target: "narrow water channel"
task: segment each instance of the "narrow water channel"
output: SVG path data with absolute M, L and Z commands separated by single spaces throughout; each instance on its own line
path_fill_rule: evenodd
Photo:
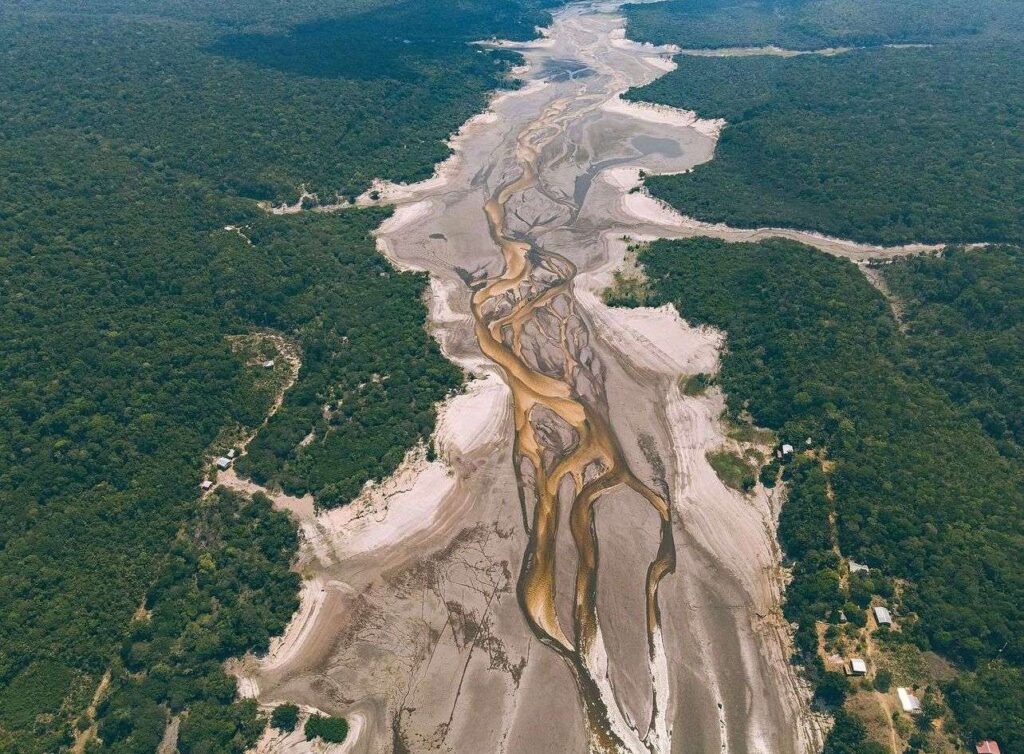
M 604 307 L 598 295 L 626 254 L 627 239 L 654 238 L 663 228 L 629 208 L 637 171 L 683 171 L 713 157 L 716 128 L 682 113 L 623 104 L 618 94 L 664 75 L 669 51 L 628 42 L 615 3 L 574 3 L 558 13 L 544 40 L 520 46 L 527 62 L 522 89 L 501 95 L 453 139 L 455 156 L 422 185 L 377 187 L 396 212 L 378 231 L 379 246 L 397 266 L 431 274 L 431 329 L 448 356 L 474 376 L 466 392 L 446 406 L 438 434 L 439 462 L 416 461 L 384 505 L 359 507 L 305 523 L 310 569 L 325 583 L 320 606 L 293 658 L 255 673 L 254 687 L 261 700 L 290 699 L 360 720 L 354 751 L 551 752 L 709 752 L 792 754 L 814 750 L 821 738 L 788 658 L 787 631 L 778 608 L 781 587 L 774 535 L 775 504 L 763 494 L 748 499 L 720 484 L 703 455 L 722 441 L 721 397 L 687 398 L 678 390 L 680 376 L 716 369 L 722 335 L 690 328 L 670 311 L 615 312 Z

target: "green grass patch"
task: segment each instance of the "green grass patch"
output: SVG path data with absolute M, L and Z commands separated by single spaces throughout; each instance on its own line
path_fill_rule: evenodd
M 716 384 L 716 378 L 712 375 L 704 373 L 684 376 L 680 381 L 680 387 L 683 394 L 692 397 L 704 394 L 710 387 Z
M 755 476 L 757 469 L 746 459 L 730 451 L 722 449 L 717 451 L 710 451 L 706 453 L 706 458 L 721 480 L 729 487 L 744 492 L 750 491 L 756 484 Z
M 0 694 L 0 720 L 6 728 L 19 729 L 31 727 L 39 716 L 58 709 L 69 692 L 75 676 L 74 672 L 61 663 L 48 660 L 41 660 L 30 665 L 16 677 Z
M 774 432 L 768 429 L 760 428 L 745 422 L 732 423 L 727 430 L 727 436 L 732 439 L 742 442 L 760 445 L 775 445 L 776 441 L 776 436 Z
M 647 281 L 641 276 L 625 274 L 621 271 L 615 271 L 612 285 L 603 292 L 603 301 L 610 306 L 645 306 L 649 297 L 649 289 Z

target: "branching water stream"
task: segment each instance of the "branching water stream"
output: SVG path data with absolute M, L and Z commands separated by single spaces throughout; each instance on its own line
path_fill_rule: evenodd
M 414 454 L 392 483 L 348 508 L 304 521 L 309 569 L 323 582 L 315 617 L 285 661 L 255 670 L 249 687 L 262 701 L 286 698 L 359 719 L 362 727 L 353 751 L 553 752 L 707 752 L 799 754 L 820 744 L 820 725 L 807 713 L 806 692 L 788 663 L 788 630 L 778 609 L 781 589 L 772 502 L 763 491 L 747 498 L 723 486 L 704 457 L 722 442 L 721 396 L 685 397 L 678 388 L 682 375 L 716 370 L 721 335 L 688 327 L 670 310 L 619 312 L 605 308 L 597 295 L 625 256 L 626 238 L 695 234 L 693 229 L 666 223 L 634 192 L 639 171 L 684 171 L 712 157 L 718 126 L 678 111 L 625 104 L 618 95 L 664 74 L 670 51 L 627 42 L 615 2 L 572 4 L 559 11 L 544 40 L 523 45 L 525 86 L 501 95 L 453 139 L 454 157 L 430 180 L 412 186 L 376 185 L 372 196 L 397 208 L 377 233 L 380 248 L 397 266 L 431 273 L 431 329 L 448 356 L 474 376 L 466 392 L 444 406 L 436 440 L 441 461 Z

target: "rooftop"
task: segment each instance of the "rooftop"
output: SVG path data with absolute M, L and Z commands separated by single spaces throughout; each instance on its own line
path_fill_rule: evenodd
M 903 687 L 898 687 L 897 694 L 903 711 L 912 714 L 920 712 L 921 708 L 921 701 L 907 689 Z

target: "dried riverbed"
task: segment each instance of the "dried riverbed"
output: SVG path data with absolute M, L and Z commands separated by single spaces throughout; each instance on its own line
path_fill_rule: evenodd
M 720 125 L 670 108 L 631 105 L 618 96 L 671 70 L 670 51 L 626 41 L 616 3 L 572 4 L 558 13 L 544 40 L 522 45 L 525 87 L 496 97 L 489 111 L 468 122 L 453 141 L 454 156 L 429 180 L 413 186 L 377 185 L 373 194 L 397 209 L 378 232 L 379 247 L 397 266 L 431 273 L 430 326 L 446 355 L 475 376 L 465 393 L 445 403 L 436 437 L 439 460 L 413 450 L 398 473 L 347 508 L 315 517 L 307 506 L 298 510 L 305 536 L 303 608 L 265 662 L 247 661 L 242 688 L 266 704 L 289 700 L 361 721 L 347 752 L 556 752 L 597 751 L 798 754 L 820 746 L 820 723 L 807 710 L 806 692 L 788 662 L 788 634 L 779 610 L 781 583 L 774 534 L 775 504 L 763 490 L 746 497 L 722 485 L 704 454 L 722 444 L 721 396 L 685 397 L 678 388 L 681 375 L 716 370 L 722 334 L 690 327 L 671 309 L 616 311 L 603 306 L 598 295 L 626 254 L 626 238 L 747 233 L 691 223 L 637 192 L 640 170 L 676 173 L 711 158 Z M 861 248 L 822 238 L 816 245 L 856 257 Z

